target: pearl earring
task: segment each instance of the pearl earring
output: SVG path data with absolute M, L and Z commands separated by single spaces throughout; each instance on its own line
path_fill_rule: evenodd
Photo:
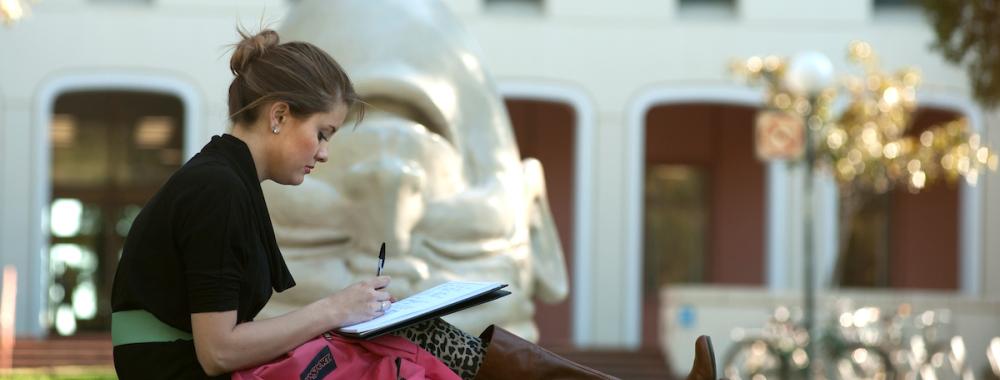
M 278 124 L 274 123 L 276 124 L 272 124 L 272 131 L 274 134 L 278 134 Z

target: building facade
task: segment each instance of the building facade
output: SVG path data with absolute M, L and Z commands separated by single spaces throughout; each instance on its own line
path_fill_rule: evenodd
M 733 325 L 756 327 L 775 304 L 796 304 L 803 282 L 803 171 L 795 165 L 755 162 L 752 158 L 752 115 L 763 103 L 763 89 L 746 86 L 726 70 L 732 59 L 760 55 L 790 56 L 803 51 L 818 51 L 830 57 L 838 74 L 856 70 L 845 58 L 848 42 L 865 39 L 875 48 L 886 71 L 914 65 L 923 72 L 918 102 L 929 124 L 954 115 L 966 117 L 988 146 L 1000 147 L 1000 112 L 981 108 L 971 97 L 965 73 L 929 48 L 934 36 L 920 9 L 905 2 L 869 0 L 822 1 L 777 0 L 688 1 L 684 0 L 447 0 L 448 5 L 481 44 L 483 56 L 509 106 L 523 155 L 540 157 L 547 170 L 552 205 L 569 258 L 572 294 L 566 304 L 539 307 L 543 343 L 626 348 L 662 344 L 680 354 L 696 332 L 709 333 L 723 341 Z M 62 186 L 55 182 L 58 143 L 53 136 L 65 95 L 97 91 L 169 95 L 180 106 L 172 125 L 178 129 L 162 162 L 175 166 L 226 127 L 226 91 L 230 79 L 227 45 L 236 41 L 235 24 L 280 26 L 283 14 L 296 2 L 44 0 L 33 5 L 30 17 L 0 31 L 4 54 L 0 64 L 0 215 L 0 262 L 18 268 L 17 331 L 23 335 L 47 335 L 58 318 L 52 298 L 54 279 L 67 270 L 54 267 L 54 261 L 79 262 L 73 251 L 53 259 L 50 212 Z M 903 232 L 885 232 L 882 250 L 890 259 L 856 297 L 888 300 L 901 295 L 927 307 L 952 307 L 972 314 L 964 331 L 971 351 L 985 347 L 986 337 L 1000 335 L 997 321 L 1000 278 L 988 274 L 1000 272 L 1000 238 L 990 232 L 1000 228 L 1000 176 L 989 172 L 974 187 L 961 183 L 933 201 L 915 200 L 910 203 L 946 204 L 942 210 L 921 211 L 901 204 L 907 195 L 894 196 L 878 215 L 895 215 L 888 227 L 914 224 Z M 815 180 L 816 284 L 822 294 L 840 294 L 844 282 L 838 275 L 838 194 L 832 179 L 820 173 Z M 650 238 L 650 215 L 693 202 L 700 204 L 683 215 L 700 220 L 686 236 L 699 236 L 686 249 Z M 699 252 L 666 288 L 647 272 L 666 265 L 649 256 L 656 246 L 668 258 L 675 249 Z M 675 197 L 658 206 L 650 200 L 651 183 L 691 185 L 696 198 Z M 905 256 L 930 243 L 942 243 L 944 252 Z M 106 266 L 87 271 L 96 277 Z

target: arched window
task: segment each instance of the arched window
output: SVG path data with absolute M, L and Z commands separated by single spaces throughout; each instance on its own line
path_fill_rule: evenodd
M 840 203 L 853 203 L 856 207 L 841 207 L 844 232 L 835 277 L 841 287 L 910 288 L 954 290 L 960 289 L 960 214 L 961 194 L 958 183 L 936 182 L 915 195 L 902 186 L 883 194 L 866 193 L 856 194 L 857 199 L 844 200 Z M 940 108 L 922 107 L 915 114 L 907 135 L 916 136 L 933 126 L 957 119 L 963 115 L 954 111 Z
M 48 325 L 60 335 L 69 335 L 79 331 L 107 331 L 110 326 L 110 296 L 115 270 L 125 238 L 132 221 L 146 202 L 182 163 L 183 153 L 185 109 L 181 98 L 160 93 L 116 90 L 103 91 L 66 91 L 55 98 L 49 133 L 51 152 L 51 187 L 49 252 Z
M 662 287 L 672 284 L 724 284 L 763 285 L 765 280 L 766 188 L 766 165 L 756 158 L 754 151 L 754 119 L 756 108 L 738 105 L 707 103 L 683 103 L 654 106 L 645 115 L 645 166 L 643 252 L 643 345 L 656 346 L 659 304 L 658 299 Z

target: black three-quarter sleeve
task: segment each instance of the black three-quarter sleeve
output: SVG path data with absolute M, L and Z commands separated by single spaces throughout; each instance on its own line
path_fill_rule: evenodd
M 181 219 L 178 236 L 178 247 L 186 285 L 190 313 L 238 310 L 239 306 L 243 261 L 238 250 L 240 238 L 246 233 L 242 229 L 240 193 L 234 185 L 233 179 L 223 177 L 203 178 L 206 183 L 193 193 L 184 206 L 188 211 Z

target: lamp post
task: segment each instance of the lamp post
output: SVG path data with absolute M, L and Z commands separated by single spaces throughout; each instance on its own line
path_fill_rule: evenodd
M 911 120 L 920 76 L 915 68 L 904 68 L 891 75 L 883 72 L 870 45 L 862 41 L 853 41 L 848 47 L 848 61 L 862 65 L 863 76 L 847 75 L 840 86 L 833 87 L 833 69 L 831 61 L 821 53 L 809 52 L 798 54 L 789 60 L 774 56 L 754 57 L 732 64 L 731 69 L 753 85 L 765 84 L 766 110 L 759 112 L 756 124 L 757 156 L 763 160 L 784 160 L 805 166 L 803 221 L 804 230 L 803 265 L 803 323 L 809 337 L 804 343 L 807 377 L 815 377 L 816 349 L 816 284 L 814 242 L 813 173 L 819 160 L 830 170 L 841 192 L 841 214 L 852 215 L 848 201 L 857 191 L 883 193 L 900 184 L 915 194 L 934 181 L 964 179 L 971 185 L 975 185 L 980 174 L 1000 168 L 1000 155 L 982 144 L 980 135 L 970 132 L 964 118 L 926 129 L 918 137 L 905 134 Z M 846 90 L 847 102 L 834 116 L 830 109 L 840 90 Z M 793 353 L 795 365 L 801 363 Z
M 803 264 L 803 276 L 804 280 L 803 297 L 804 325 L 810 336 L 805 349 L 810 362 L 807 371 L 807 378 L 812 379 L 814 375 L 816 356 L 815 342 L 817 337 L 815 331 L 816 307 L 814 233 L 813 226 L 814 215 L 813 194 L 813 177 L 817 146 L 816 136 L 823 126 L 821 118 L 815 117 L 816 96 L 833 83 L 833 67 L 831 62 L 823 53 L 813 52 L 805 52 L 797 55 L 791 60 L 783 84 L 792 92 L 809 100 L 809 109 L 804 115 L 804 155 L 801 162 L 805 165 L 805 177 L 803 217 L 804 235 Z

